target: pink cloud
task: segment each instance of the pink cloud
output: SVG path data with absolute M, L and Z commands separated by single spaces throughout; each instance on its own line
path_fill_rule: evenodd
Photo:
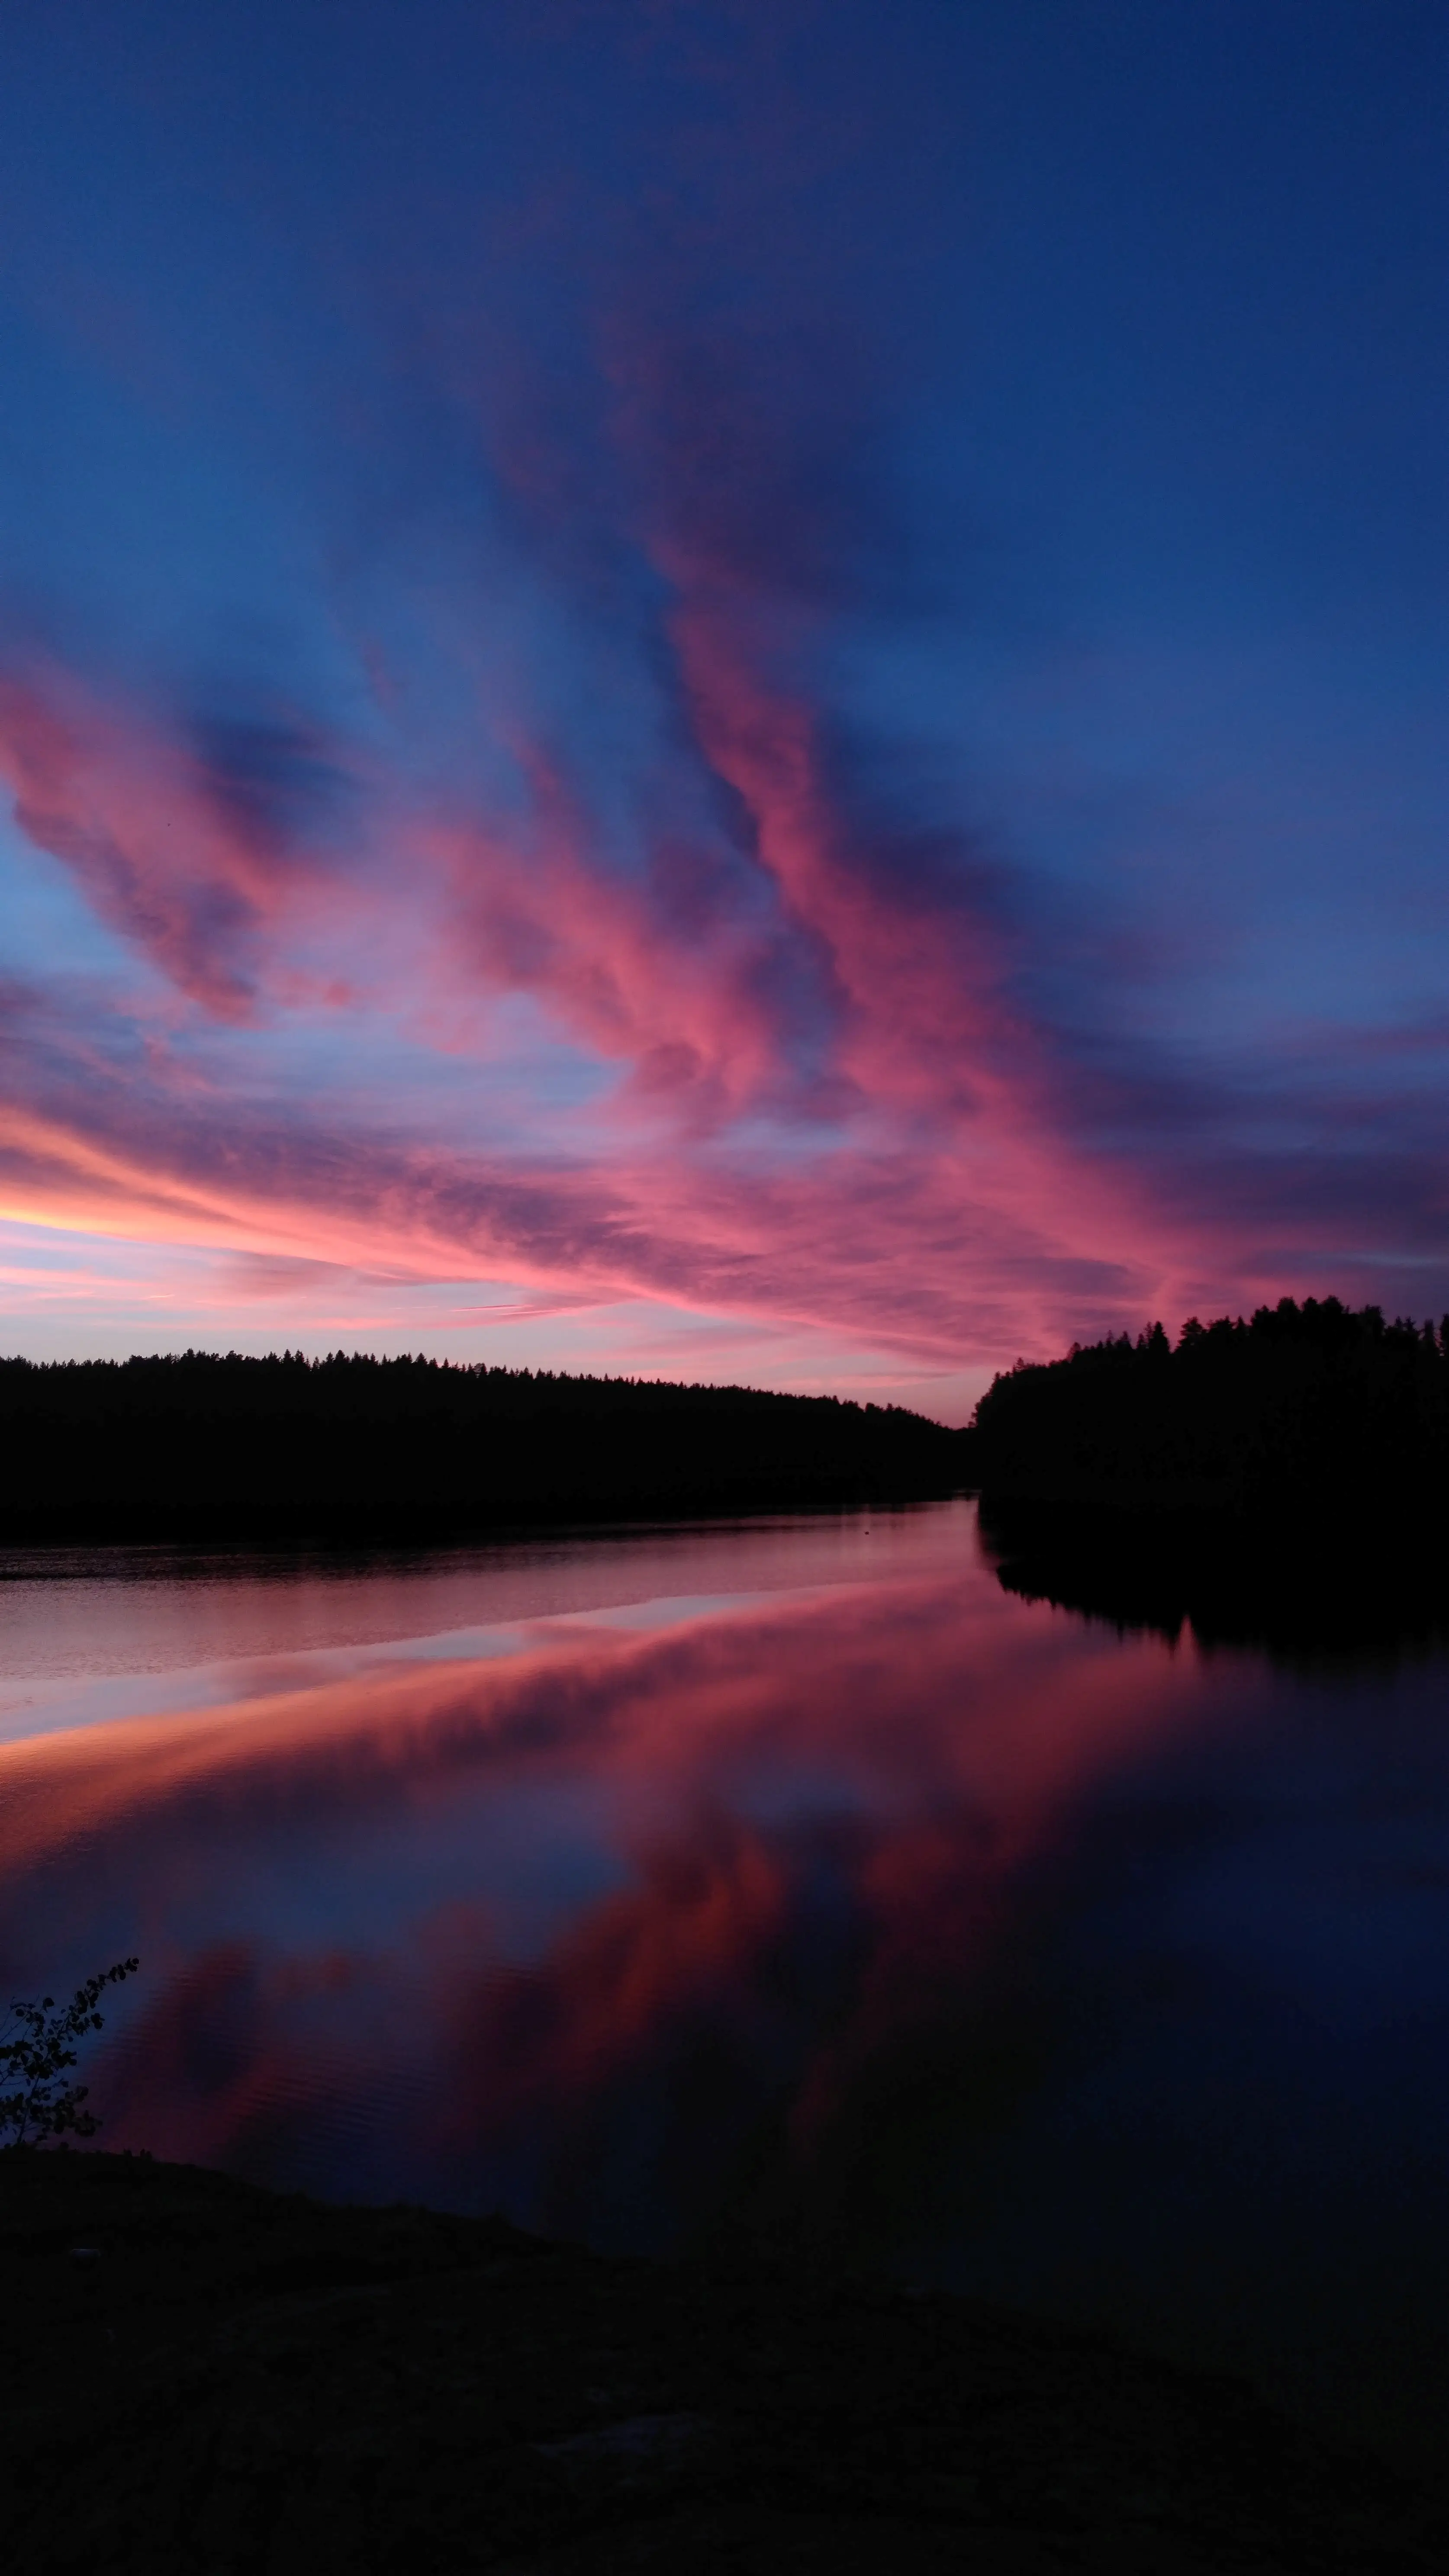
M 1079 1330 L 1082 1317 L 1201 1304 L 1202 1259 L 1174 1294 L 1159 1247 L 1103 1212 L 1105 1201 L 1004 1114 L 958 1137 L 943 1123 L 904 1142 L 885 1115 L 820 1150 L 755 1151 L 728 1138 L 631 1134 L 632 1112 L 589 1112 L 572 1155 L 564 1137 L 546 1154 L 523 1142 L 486 1151 L 372 1128 L 347 1106 L 248 1098 L 172 1075 L 169 1059 L 97 1063 L 87 1035 L 49 1029 L 45 1053 L 11 1044 L 0 1063 L 0 1211 L 22 1222 L 164 1247 L 199 1247 L 268 1264 L 324 1264 L 380 1284 L 505 1279 L 542 1300 L 654 1299 L 701 1313 L 807 1327 L 939 1366 L 1041 1347 Z
M 30 1220 L 157 1246 L 220 1254 L 241 1309 L 309 1261 L 380 1287 L 500 1279 L 538 1303 L 633 1299 L 952 1370 L 1049 1351 L 1076 1336 L 1311 1285 L 1401 1298 L 1447 1281 L 1434 996 L 1421 996 L 1422 1072 L 1404 1040 L 1302 1022 L 1303 1061 L 1243 1049 L 1235 1016 L 1256 979 L 1287 1008 L 1296 924 L 1282 913 L 1277 984 L 1229 953 L 1259 915 L 1199 900 L 1210 830 L 1184 759 L 1188 716 L 1151 652 L 1052 632 L 1051 587 L 977 597 L 968 537 L 981 469 L 965 426 L 954 470 L 941 471 L 942 421 L 970 422 L 955 295 L 979 273 L 951 81 L 928 97 L 910 47 L 832 45 L 827 13 L 732 13 L 726 42 L 666 10 L 619 43 L 588 10 L 562 43 L 550 10 L 500 40 L 498 156 L 481 180 L 471 115 L 440 95 L 425 129 L 333 118 L 321 160 L 212 128 L 211 111 L 126 122 L 112 229 L 59 188 L 16 269 L 16 291 L 86 380 L 32 421 L 66 423 L 64 544 L 40 530 L 3 618 L 0 760 L 20 825 L 154 971 L 122 995 L 47 962 L 63 1031 L 6 1030 L 4 1205 Z M 1194 814 L 1158 860 L 1158 804 L 1084 766 L 1098 809 L 1051 842 L 1079 779 L 1053 730 L 1063 690 L 1087 711 L 1155 704 L 1143 732 Z M 919 680 L 940 645 L 943 669 L 979 665 L 1021 763 L 994 803 L 969 780 L 973 723 Z M 1279 647 L 1249 623 L 1233 640 L 1233 697 Z M 1010 590 L 1011 518 L 974 531 Z M 1220 998 L 1203 1001 L 1198 946 L 1212 924 Z M 1333 836 L 1321 784 L 1293 827 Z M 183 260 L 161 207 L 195 213 Z M 175 151 L 199 184 L 155 189 Z M 378 75 L 348 53 L 333 85 Z
M 16 821 L 33 843 L 65 862 L 102 919 L 141 949 L 183 993 L 220 1019 L 245 1020 L 254 1008 L 258 970 L 290 901 L 318 870 L 317 857 L 268 810 L 265 777 L 247 781 L 247 742 L 185 743 L 165 731 L 138 706 L 98 696 L 52 664 L 0 676 L 0 773 L 14 796 Z M 296 730 L 273 748 L 274 765 L 330 759 Z M 250 745 L 253 765 L 265 769 L 266 743 Z
M 98 1024 L 76 1000 L 13 1016 L 0 1071 L 0 1212 L 29 1223 L 236 1258 L 238 1300 L 292 1288 L 307 1264 L 382 1286 L 506 1279 L 534 1315 L 631 1300 L 762 1322 L 942 1370 L 1047 1352 L 1076 1336 L 1300 1287 L 1323 1231 L 1311 1190 L 1275 1206 L 1268 1249 L 1245 1261 L 1242 1212 L 1153 1158 L 1097 1148 L 1068 1072 L 1013 996 L 1014 936 L 962 851 L 918 859 L 843 788 L 827 715 L 802 680 L 804 627 L 703 534 L 653 536 L 677 706 L 699 777 L 658 796 L 674 819 L 650 835 L 645 789 L 634 865 L 609 850 L 582 780 L 517 708 L 502 716 L 523 798 L 504 819 L 320 744 L 298 718 L 211 725 L 184 739 L 47 669 L 0 691 L 0 745 L 24 830 L 71 868 L 97 910 L 144 950 L 194 1012 L 190 1031 L 130 1030 L 112 995 Z M 499 997 L 528 995 L 545 1030 L 535 1064 L 478 1089 Z M 283 1079 L 279 1031 L 310 1032 L 331 1018 L 344 1034 L 340 1075 L 323 1092 Z M 389 1011 L 415 1048 L 398 1086 L 368 1086 L 370 1032 Z M 606 1078 L 552 1102 L 547 1032 Z M 385 862 L 344 870 L 333 847 L 340 815 Z M 1340 1207 L 1337 1286 L 1357 1286 L 1352 1226 Z M 458 996 L 481 1010 L 477 1042 L 456 1034 Z M 1367 1207 L 1359 1230 L 1368 1260 L 1378 1212 Z

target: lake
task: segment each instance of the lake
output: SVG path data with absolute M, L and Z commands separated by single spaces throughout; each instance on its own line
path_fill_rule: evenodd
M 1016 1598 L 998 1585 L 966 1501 L 911 1510 L 565 1537 L 408 1558 L 292 1562 L 119 1551 L 0 1561 L 0 1950 L 7 1993 L 60 1992 L 119 1955 L 142 1955 L 87 2065 L 104 2140 L 331 2196 L 488 2210 L 613 2251 L 738 2244 L 844 2262 L 1114 2329 L 1180 2357 L 1248 2373 L 1287 2404 L 1424 2460 L 1438 2451 L 1449 2386 L 1449 1664 L 1434 1650 L 1293 1668 L 1256 1651 L 1213 1652 Z

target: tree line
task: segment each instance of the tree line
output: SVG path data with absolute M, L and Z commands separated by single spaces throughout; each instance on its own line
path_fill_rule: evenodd
M 457 1535 L 510 1522 L 863 1502 L 949 1493 L 964 1480 L 962 1436 L 903 1408 L 757 1390 L 341 1353 L 309 1361 L 298 1351 L 260 1357 L 188 1351 L 175 1355 L 48 1363 L 0 1359 L 0 1537 L 16 1544 L 121 1540 L 296 1542 Z
M 1325 1510 L 1347 1488 L 1417 1512 L 1441 1508 L 1449 1485 L 1449 1322 L 1387 1320 L 1375 1304 L 1351 1310 L 1335 1298 L 1284 1299 L 1248 1318 L 1188 1319 L 1174 1346 L 1161 1324 L 1080 1347 L 1053 1363 L 1022 1364 L 997 1378 L 978 1406 L 969 1440 L 971 1479 L 988 1494 L 1049 1502 L 1094 1501 L 1128 1507 L 1259 1510 L 1282 1503 Z

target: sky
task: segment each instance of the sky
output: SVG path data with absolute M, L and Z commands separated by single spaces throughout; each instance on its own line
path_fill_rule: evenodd
M 1449 615 L 1449 18 L 1436 0 L 489 0 L 15 2 L 0 19 L 0 1349 L 39 1358 L 181 1348 L 355 1348 L 841 1391 L 962 1420 L 995 1369 L 1107 1332 L 1328 1291 L 1418 1315 L 1449 1309 Z

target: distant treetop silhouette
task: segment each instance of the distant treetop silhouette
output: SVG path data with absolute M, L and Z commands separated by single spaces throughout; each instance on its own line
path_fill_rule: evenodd
M 1374 1491 L 1388 1507 L 1437 1511 L 1449 1493 L 1449 1323 L 1388 1322 L 1376 1305 L 1350 1310 L 1337 1299 L 1284 1299 L 1243 1319 L 1187 1320 L 1174 1348 L 1160 1322 L 1140 1333 L 1079 1347 L 1052 1364 L 1022 1364 L 996 1379 L 979 1404 L 970 1436 L 973 1480 L 988 1494 L 1042 1501 L 1094 1500 L 1123 1505 L 1261 1508 L 1279 1502 L 1327 1508 L 1349 1486 Z
M 961 1435 L 903 1409 L 747 1389 L 455 1365 L 422 1358 L 186 1353 L 177 1356 L 37 1365 L 23 1359 L 0 1360 L 0 1430 L 8 1471 L 0 1501 L 0 1536 L 17 1543 L 93 1539 L 242 1539 L 266 1544 L 448 1536 L 513 1522 L 855 1502 L 951 1492 L 965 1480 Z

